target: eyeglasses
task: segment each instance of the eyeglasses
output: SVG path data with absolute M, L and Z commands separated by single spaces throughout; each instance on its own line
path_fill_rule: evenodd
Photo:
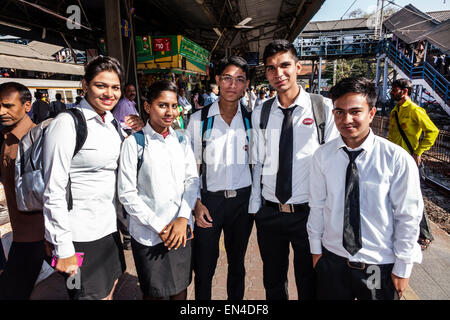
M 230 85 L 234 82 L 232 81 L 235 80 L 237 84 L 241 85 L 245 85 L 245 84 L 247 80 L 245 77 L 239 77 L 241 76 L 235 77 L 228 75 L 222 75 L 224 76 L 220 76 L 221 81 L 225 82 L 226 84 Z

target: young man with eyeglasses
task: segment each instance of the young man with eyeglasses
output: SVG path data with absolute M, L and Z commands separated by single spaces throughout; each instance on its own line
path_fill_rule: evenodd
M 215 79 L 220 89 L 219 99 L 211 105 L 192 115 L 187 130 L 190 137 L 197 163 L 200 164 L 200 174 L 201 186 L 194 212 L 195 216 L 195 224 L 193 250 L 193 263 L 195 275 L 195 300 L 211 300 L 211 284 L 219 255 L 219 239 L 223 229 L 228 263 L 227 292 L 229 300 L 242 300 L 244 296 L 245 280 L 244 258 L 253 223 L 253 217 L 247 212 L 251 187 L 251 173 L 249 163 L 249 139 L 247 135 L 247 130 L 251 119 L 249 114 L 239 101 L 248 85 L 248 65 L 243 58 L 236 56 L 222 59 L 219 63 Z
M 315 123 L 312 98 L 296 81 L 301 69 L 301 63 L 298 59 L 294 46 L 287 40 L 274 40 L 265 48 L 263 57 L 266 77 L 273 88 L 277 91 L 277 95 L 253 111 L 252 118 L 253 127 L 252 160 L 254 160 L 252 194 L 250 200 L 249 213 L 255 214 L 258 243 L 263 263 L 263 279 L 267 300 L 288 300 L 287 275 L 289 264 L 289 254 L 291 244 L 294 254 L 294 270 L 299 299 L 315 299 L 314 271 L 312 267 L 311 256 L 306 228 L 309 211 L 308 201 L 309 191 L 309 170 L 312 154 L 319 146 L 322 140 L 327 141 L 338 135 L 331 112 L 332 102 L 319 96 L 321 108 L 325 116 L 323 120 L 324 132 L 323 138 L 319 139 L 319 130 Z M 263 124 L 265 119 L 265 129 Z

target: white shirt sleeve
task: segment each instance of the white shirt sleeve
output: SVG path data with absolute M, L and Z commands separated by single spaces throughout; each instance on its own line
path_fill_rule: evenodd
M 189 220 L 196 202 L 199 190 L 199 182 L 196 162 L 194 156 L 191 146 L 189 136 L 183 137 L 187 140 L 184 146 L 185 156 L 185 173 L 184 192 L 182 198 L 181 205 L 177 216 L 185 218 Z
M 198 171 L 201 164 L 201 140 L 200 123 L 201 125 L 200 119 L 196 118 L 196 114 L 192 115 L 187 127 L 185 133 L 191 145 L 191 149 L 193 152 L 194 161 L 196 165 L 196 170 Z M 201 200 L 200 181 L 197 185 L 197 198 Z M 202 113 L 199 110 L 198 113 Z
M 418 170 L 413 158 L 404 152 L 404 155 L 399 157 L 395 162 L 396 169 L 396 173 L 393 177 L 390 190 L 389 195 L 393 210 L 394 230 L 393 249 L 396 257 L 392 273 L 401 278 L 409 278 L 411 273 L 414 262 L 421 262 L 416 259 L 421 256 L 419 247 L 417 241 L 419 234 L 419 226 L 423 211 L 423 200 L 420 188 L 420 182 Z
M 71 227 L 69 217 L 69 213 L 67 208 L 66 189 L 68 183 L 71 164 L 76 142 L 76 137 L 75 124 L 71 116 L 64 113 L 60 115 L 49 124 L 44 134 L 43 153 L 44 177 L 45 188 L 43 198 L 44 205 L 43 210 L 46 232 L 46 239 L 50 241 L 55 247 L 55 253 L 58 258 L 67 258 L 72 256 L 76 253 L 73 244 Z
M 318 161 L 320 147 L 314 154 L 311 162 L 309 184 L 310 182 L 309 201 L 310 211 L 307 224 L 307 230 L 309 238 L 310 250 L 312 254 L 322 254 L 322 238 L 324 230 L 324 222 L 323 211 L 325 206 L 327 193 L 325 176 L 322 172 L 319 159 Z
M 142 199 L 138 194 L 137 187 L 137 165 L 138 157 L 136 140 L 132 135 L 130 137 L 124 140 L 122 144 L 118 173 L 118 195 L 120 201 L 129 215 L 137 219 L 142 224 L 159 234 L 166 225 L 156 214 Z
M 253 112 L 252 117 L 253 128 L 251 138 L 252 136 L 251 151 L 251 161 L 254 165 L 252 174 L 253 174 L 251 194 L 250 196 L 248 212 L 254 214 L 260 209 L 262 201 L 261 198 L 261 173 L 264 159 L 265 149 L 265 144 L 264 137 L 262 132 L 259 128 L 259 112 Z M 257 109 L 261 111 L 261 108 Z

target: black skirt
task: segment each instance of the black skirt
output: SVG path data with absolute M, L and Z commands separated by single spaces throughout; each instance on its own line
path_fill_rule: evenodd
M 154 246 L 146 246 L 139 243 L 132 237 L 131 242 L 133 255 L 141 289 L 144 296 L 159 297 L 169 297 L 179 293 L 187 288 L 191 282 L 192 276 L 191 253 L 192 255 L 191 242 L 187 240 L 186 247 L 181 246 L 176 250 L 173 249 L 169 251 L 164 245 L 164 243 L 160 243 Z
M 114 232 L 98 240 L 87 242 L 74 242 L 75 252 L 84 252 L 84 258 L 82 266 L 79 269 L 80 272 L 81 288 L 78 287 L 75 279 L 71 280 L 66 278 L 66 283 L 69 295 L 71 299 L 82 300 L 99 300 L 108 296 L 113 288 L 114 283 L 125 271 L 126 267 L 122 244 L 118 232 Z

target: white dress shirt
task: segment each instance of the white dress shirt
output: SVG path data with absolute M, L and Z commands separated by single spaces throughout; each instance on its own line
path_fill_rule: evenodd
M 220 115 L 218 100 L 211 105 L 208 113 L 208 117 L 214 117 L 214 122 L 211 130 L 211 134 L 206 143 L 204 160 L 207 167 L 206 171 L 207 187 L 208 191 L 234 190 L 250 186 L 251 184 L 251 175 L 249 167 L 249 146 L 243 120 L 240 105 L 229 126 Z M 187 130 L 188 135 L 191 137 L 191 141 L 197 163 L 201 166 L 202 139 L 201 112 L 196 112 L 191 116 Z M 206 120 L 204 126 L 208 125 Z
M 262 99 L 258 97 L 255 102 L 254 107 L 255 108 L 259 107 L 261 105 L 266 101 L 269 99 L 265 98 Z
M 254 109 L 252 116 L 253 131 L 252 154 L 252 160 L 255 164 L 253 171 L 253 182 L 248 213 L 257 213 L 261 205 L 261 167 L 262 169 L 262 196 L 267 200 L 278 203 L 280 202 L 275 195 L 276 177 L 278 169 L 279 151 L 279 143 L 284 115 L 277 95 L 272 105 L 265 134 L 259 127 L 262 105 Z M 317 128 L 315 123 L 309 94 L 300 87 L 300 92 L 293 104 L 288 108 L 298 105 L 292 113 L 293 137 L 292 186 L 292 197 L 285 203 L 292 204 L 307 203 L 309 195 L 309 170 L 312 155 L 319 146 Z M 330 99 L 324 98 L 324 105 L 326 113 L 325 141 L 329 141 L 339 135 L 334 123 L 334 119 L 332 115 L 332 103 Z
M 409 278 L 414 262 L 421 262 L 421 251 L 417 241 L 419 233 L 419 223 L 422 217 L 423 205 L 418 170 L 413 158 L 403 149 L 385 139 L 371 133 L 359 148 L 349 150 L 363 150 L 355 161 L 358 170 L 359 178 L 362 248 L 352 257 L 342 245 L 345 196 L 346 171 L 350 159 L 342 148 L 346 146 L 340 137 L 320 147 L 313 156 L 310 174 L 310 195 L 309 204 L 311 208 L 307 226 L 312 254 L 320 254 L 323 246 L 328 250 L 351 261 L 373 264 L 383 264 L 394 263 L 393 274 L 403 278 Z
M 120 152 L 121 138 L 112 122 L 114 118 L 110 112 L 106 112 L 104 124 L 101 118 L 84 98 L 76 108 L 80 109 L 86 118 L 88 133 L 87 138 L 82 148 L 72 159 L 76 142 L 75 124 L 71 115 L 64 113 L 59 114 L 46 128 L 43 149 L 44 177 L 45 184 L 43 209 L 46 231 L 46 239 L 55 245 L 56 254 L 60 258 L 72 257 L 75 253 L 72 241 L 85 242 L 97 240 L 117 230 L 116 217 L 116 172 Z M 70 173 L 73 209 L 68 213 L 66 189 Z
M 130 217 L 129 224 L 129 231 L 131 236 L 140 243 L 147 246 L 153 246 L 161 242 L 159 234 L 171 221 L 179 217 L 187 218 L 193 228 L 191 212 L 197 199 L 198 185 L 198 175 L 195 161 L 188 137 L 184 136 L 184 140 L 181 144 L 174 130 L 169 127 L 169 135 L 165 138 L 153 130 L 151 126 L 147 123 L 143 130 L 145 138 L 145 147 L 143 153 L 143 162 L 137 176 L 138 149 L 135 137 L 131 136 L 124 140 L 122 147 L 118 175 L 118 192 L 120 200 Z

